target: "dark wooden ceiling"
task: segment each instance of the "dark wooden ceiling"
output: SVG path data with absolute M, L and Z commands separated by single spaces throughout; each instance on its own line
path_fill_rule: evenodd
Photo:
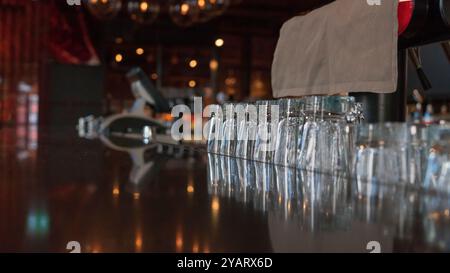
M 206 23 L 198 24 L 188 28 L 180 28 L 172 23 L 167 13 L 167 9 L 163 8 L 162 12 L 156 22 L 150 26 L 138 26 L 134 25 L 129 21 L 126 13 L 121 13 L 119 17 L 113 22 L 106 25 L 106 37 L 113 35 L 121 35 L 126 37 L 132 35 L 136 39 L 143 42 L 147 41 L 150 42 L 156 39 L 178 43 L 185 41 L 200 40 L 205 37 L 213 35 L 216 33 L 235 33 L 244 35 L 253 34 L 264 36 L 272 36 L 277 35 L 282 23 L 291 17 L 331 2 L 335 0 L 233 0 L 233 3 L 226 13 L 219 17 Z
M 284 12 L 301 11 L 307 11 L 331 2 L 335 0 L 241 0 L 236 2 L 232 5 L 234 9 L 261 10 L 286 11 Z

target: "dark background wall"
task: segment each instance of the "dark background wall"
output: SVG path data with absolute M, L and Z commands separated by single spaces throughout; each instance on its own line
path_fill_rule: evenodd
M 421 48 L 423 67 L 433 86 L 431 90 L 425 92 L 427 100 L 432 101 L 448 101 L 450 97 L 450 64 L 443 51 L 439 43 L 424 46 Z M 415 89 L 423 90 L 414 68 L 410 62 L 409 67 L 408 90 L 410 94 Z

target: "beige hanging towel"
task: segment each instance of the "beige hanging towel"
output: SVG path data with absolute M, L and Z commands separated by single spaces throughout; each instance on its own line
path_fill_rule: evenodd
M 275 98 L 291 96 L 320 95 L 331 95 L 346 92 L 363 92 L 390 93 L 396 91 L 397 81 L 397 59 L 398 25 L 397 16 L 398 0 L 379 0 L 380 5 L 372 5 L 368 3 L 379 2 L 371 0 L 338 0 L 311 12 L 306 15 L 292 18 L 283 25 L 275 53 L 272 68 L 272 82 L 273 94 Z

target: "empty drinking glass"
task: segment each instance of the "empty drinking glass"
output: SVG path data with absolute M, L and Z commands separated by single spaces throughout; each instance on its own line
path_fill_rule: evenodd
M 445 125 L 431 127 L 429 130 L 429 134 L 430 144 L 425 177 L 423 186 L 428 189 L 434 189 L 450 193 L 450 126 Z
M 221 155 L 231 156 L 235 155 L 236 144 L 237 138 L 237 130 L 235 112 L 235 104 L 228 103 L 223 106 L 223 110 L 224 120 L 221 131 L 220 152 Z
M 378 124 L 371 124 L 363 125 L 358 128 L 357 147 L 354 173 L 358 181 L 391 183 L 408 182 L 408 149 L 409 145 L 408 140 L 408 125 L 404 123 L 382 123 Z
M 353 97 L 337 96 L 319 97 L 321 96 L 314 96 L 303 98 L 302 111 L 304 115 L 304 122 L 299 125 L 297 149 L 297 167 L 304 170 L 330 173 L 339 172 L 350 173 L 353 154 L 355 136 L 355 127 L 359 120 L 363 118 L 360 104 L 356 103 Z
M 220 150 L 220 142 L 221 132 L 223 121 L 223 115 L 221 107 L 218 105 L 213 105 L 212 108 L 212 115 L 209 124 L 207 142 L 207 151 L 210 153 L 218 154 Z
M 256 105 L 258 112 L 258 128 L 255 141 L 253 155 L 254 160 L 266 163 L 273 163 L 274 154 L 276 142 L 277 130 L 278 123 L 279 119 L 279 108 L 276 101 L 258 101 Z
M 257 113 L 256 106 L 252 104 L 242 104 L 237 107 L 236 111 L 238 112 L 237 116 L 238 132 L 237 137 L 236 152 L 236 156 L 243 159 L 251 159 L 253 155 L 254 147 L 257 131 Z
M 302 107 L 302 100 L 296 99 L 283 99 L 279 101 L 280 109 L 280 115 L 281 119 L 278 126 L 278 132 L 276 140 L 276 145 L 274 157 L 274 163 L 278 165 L 290 167 L 296 167 L 296 149 L 299 126 L 301 124 L 303 124 L 304 118 L 301 107 Z
M 425 176 L 429 146 L 429 128 L 430 127 L 418 124 L 413 124 L 408 126 L 408 138 L 407 142 L 409 143 L 408 148 L 408 183 L 414 185 L 421 186 Z

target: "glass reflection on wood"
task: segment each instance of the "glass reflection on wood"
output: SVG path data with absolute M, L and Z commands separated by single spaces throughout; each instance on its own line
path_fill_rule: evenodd
M 210 195 L 227 198 L 262 212 L 269 217 L 269 228 L 276 230 L 280 229 L 293 232 L 283 238 L 278 232 L 272 235 L 277 237 L 274 245 L 282 247 L 273 251 L 291 252 L 301 251 L 306 248 L 304 244 L 287 243 L 291 240 L 310 240 L 312 249 L 307 250 L 318 251 L 318 242 L 312 239 L 327 238 L 337 241 L 347 237 L 354 242 L 348 242 L 348 251 L 365 252 L 364 244 L 374 239 L 382 243 L 384 252 L 423 249 L 434 251 L 450 251 L 450 197 L 442 193 L 420 192 L 416 188 L 405 185 L 380 184 L 375 181 L 365 182 L 351 178 L 345 173 L 337 173 L 333 175 L 279 166 L 230 157 L 208 154 L 209 190 Z M 354 248 L 359 244 L 361 249 Z M 286 244 L 280 242 L 287 239 Z

